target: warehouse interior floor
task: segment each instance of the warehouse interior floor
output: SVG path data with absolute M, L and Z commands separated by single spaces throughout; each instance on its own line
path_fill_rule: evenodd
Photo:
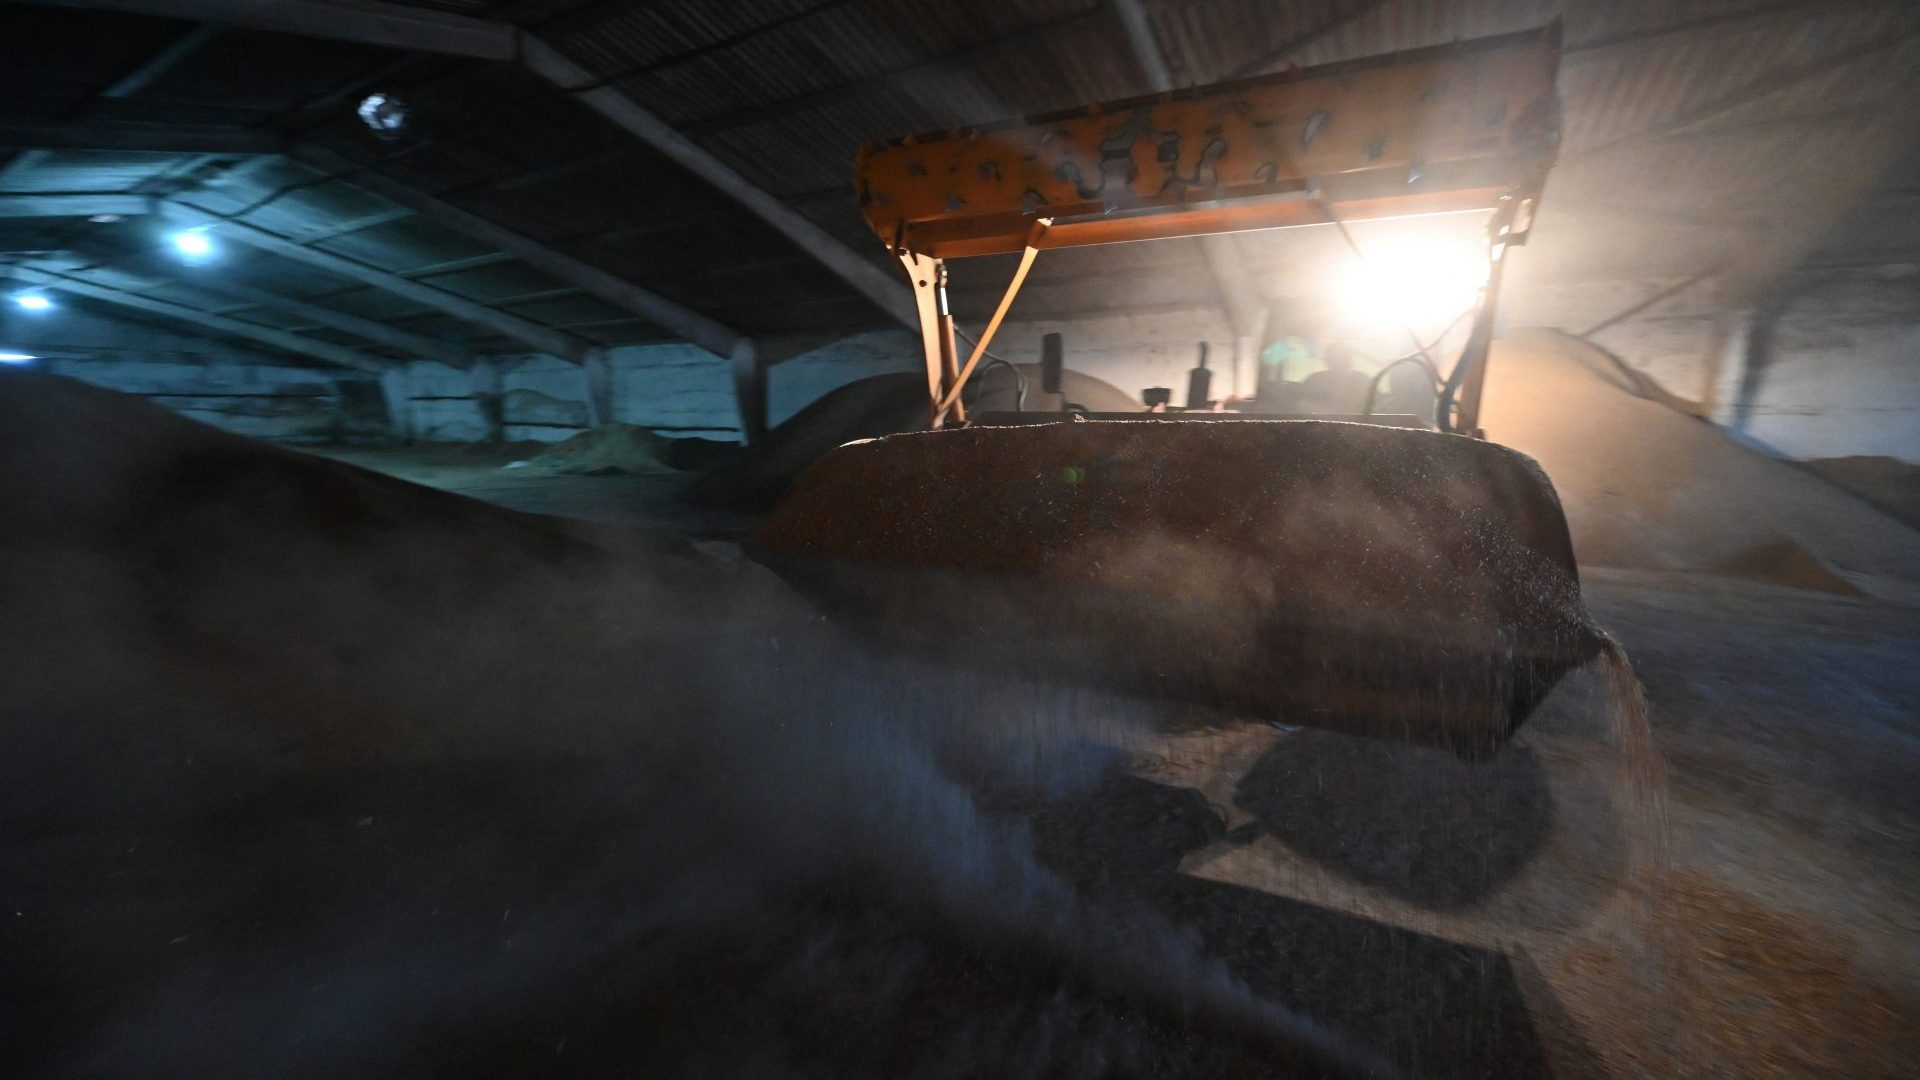
M 1055 857 L 1104 889 L 1119 881 L 1173 912 L 1260 994 L 1301 1010 L 1429 1076 L 1900 1076 L 1920 1054 L 1914 851 L 1920 850 L 1920 797 L 1909 780 L 1920 767 L 1920 671 L 1904 659 L 1920 653 L 1920 609 L 1901 601 L 1792 588 L 1715 573 L 1592 567 L 1582 581 L 1589 606 L 1626 647 L 1646 688 L 1663 790 L 1642 806 L 1600 673 L 1570 678 L 1494 761 L 1470 765 L 1442 752 L 1209 717 L 1129 744 L 1129 774 L 1152 785 L 1115 784 L 1036 819 L 1059 836 Z M 337 457 L 517 509 L 722 536 L 752 521 L 697 515 L 671 501 L 671 477 L 535 475 L 426 448 L 337 453 Z

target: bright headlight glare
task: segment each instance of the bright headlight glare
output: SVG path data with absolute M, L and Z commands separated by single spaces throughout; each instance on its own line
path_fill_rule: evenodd
M 1486 278 L 1487 267 L 1484 253 L 1447 245 L 1410 243 L 1375 243 L 1367 245 L 1364 266 L 1355 259 L 1339 282 L 1339 303 L 1348 318 L 1376 329 L 1411 327 L 1422 333 L 1431 332 L 1472 306 Z

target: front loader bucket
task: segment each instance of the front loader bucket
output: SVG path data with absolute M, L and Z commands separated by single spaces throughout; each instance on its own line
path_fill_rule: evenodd
M 939 654 L 1143 695 L 1217 707 L 1237 714 L 1483 754 L 1501 745 L 1568 669 L 1598 654 L 1605 640 L 1583 607 L 1567 526 L 1552 486 L 1533 460 L 1503 447 L 1454 435 L 1323 421 L 1082 422 L 1020 427 L 968 428 L 896 435 L 839 447 L 805 472 L 759 536 L 768 563 L 828 607 L 885 636 Z

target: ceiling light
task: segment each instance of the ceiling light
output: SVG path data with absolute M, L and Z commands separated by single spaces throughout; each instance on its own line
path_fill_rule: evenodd
M 20 309 L 31 312 L 42 312 L 50 310 L 54 305 L 50 298 L 41 293 L 33 292 L 16 294 L 13 298 L 14 302 Z
M 13 364 L 22 364 L 29 363 L 37 359 L 36 355 L 24 353 L 0 351 L 0 363 Z
M 400 138 L 409 121 L 409 110 L 399 98 L 389 94 L 377 92 L 366 97 L 356 109 L 357 115 L 377 137 L 388 140 Z
M 214 254 L 214 245 L 205 228 L 196 228 L 173 233 L 168 237 L 168 241 L 182 259 L 191 262 L 205 261 Z

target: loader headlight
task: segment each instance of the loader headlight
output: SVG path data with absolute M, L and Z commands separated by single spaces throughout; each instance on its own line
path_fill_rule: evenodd
M 1369 330 L 1397 331 L 1404 325 L 1422 336 L 1434 333 L 1473 304 L 1486 278 L 1487 266 L 1484 252 L 1453 244 L 1361 240 L 1364 262 L 1358 257 L 1351 260 L 1338 284 L 1340 305 L 1347 318 Z

